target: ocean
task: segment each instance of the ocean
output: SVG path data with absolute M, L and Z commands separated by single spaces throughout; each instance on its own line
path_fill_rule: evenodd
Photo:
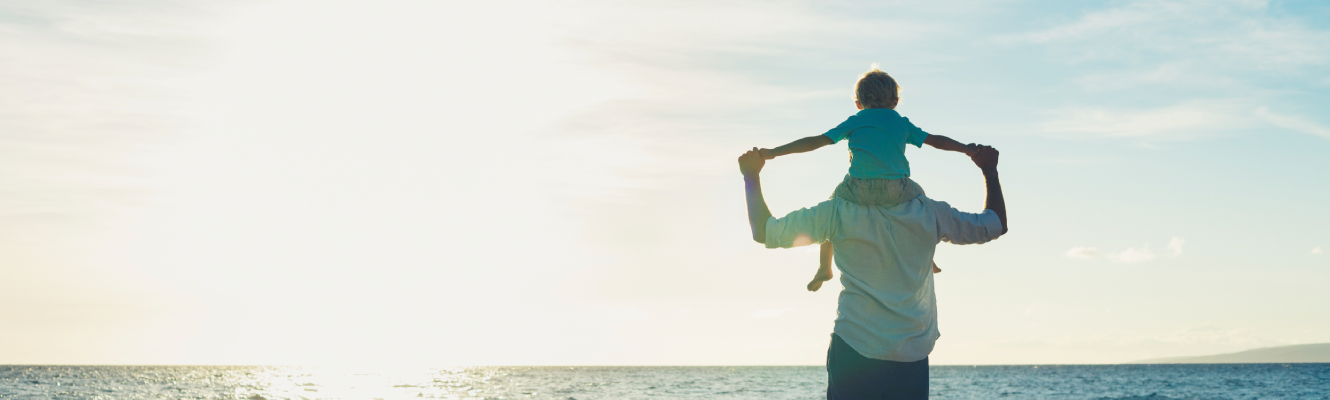
M 563 399 L 825 399 L 826 374 L 822 366 L 671 367 L 472 367 L 383 370 L 370 371 L 351 368 L 238 366 L 0 366 L 0 399 L 268 399 Z M 931 366 L 930 399 L 1330 399 L 1330 364 L 1172 364 L 1168 365 L 1089 365 Z

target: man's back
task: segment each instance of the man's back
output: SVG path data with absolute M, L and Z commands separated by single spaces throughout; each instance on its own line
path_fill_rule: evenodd
M 928 356 L 938 335 L 936 327 L 936 307 L 929 264 L 937 243 L 943 241 L 959 244 L 982 243 L 996 238 L 1008 232 L 1006 209 L 997 170 L 999 153 L 993 147 L 980 145 L 970 158 L 984 175 L 986 190 L 984 213 L 964 213 L 921 195 L 910 201 L 893 207 L 863 206 L 836 199 L 823 202 L 810 209 L 802 209 L 777 220 L 771 213 L 762 194 L 760 173 L 765 164 L 762 152 L 756 147 L 739 157 L 739 169 L 744 178 L 747 212 L 753 239 L 769 248 L 800 246 L 831 240 L 836 248 L 836 263 L 841 270 L 845 289 L 840 296 L 836 326 L 828 351 L 828 400 L 862 399 L 926 399 L 928 395 Z M 858 344 L 848 341 L 852 336 Z
M 799 246 L 830 240 L 836 248 L 835 258 L 844 288 L 840 295 L 834 332 L 858 352 L 869 358 L 893 361 L 918 361 L 928 356 L 938 335 L 931 265 L 937 243 L 944 240 L 958 244 L 983 243 L 1002 235 L 1002 225 L 996 214 L 989 210 L 982 214 L 963 213 L 943 203 L 919 195 L 916 199 L 892 207 L 866 206 L 838 199 L 828 200 L 812 208 L 795 211 L 780 219 L 772 217 L 766 224 L 766 246 L 770 248 Z

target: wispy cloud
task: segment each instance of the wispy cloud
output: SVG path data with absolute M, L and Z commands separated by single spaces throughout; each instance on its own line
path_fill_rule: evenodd
M 1281 114 L 1270 111 L 1268 107 L 1263 106 L 1256 109 L 1255 114 L 1274 125 L 1283 128 L 1307 134 L 1330 138 L 1330 127 L 1324 126 L 1304 117 L 1292 115 Z
M 1311 250 L 1311 254 L 1318 255 L 1323 253 L 1321 247 L 1317 246 L 1319 247 L 1316 247 Z
M 215 39 L 209 36 L 210 23 L 217 19 L 207 10 L 183 1 L 120 2 L 116 3 L 59 1 L 0 3 L 0 51 L 7 56 L 0 68 L 0 124 L 0 172 L 0 186 L 14 190 L 0 200 L 0 218 L 61 220 L 47 226 L 83 224 L 104 217 L 107 211 L 142 204 L 148 190 L 141 183 L 144 167 L 137 162 L 147 147 L 163 144 L 179 134 L 185 119 L 179 114 L 182 94 L 166 82 L 199 72 L 216 55 Z
M 1272 125 L 1297 132 L 1326 138 L 1330 138 L 1330 128 L 1307 117 L 1274 112 L 1267 106 L 1252 107 L 1250 102 L 1237 99 L 1194 99 L 1163 107 L 1142 109 L 1073 106 L 1045 111 L 1046 120 L 1039 125 L 1046 133 L 1062 135 L 1070 134 L 1097 137 L 1122 137 L 1179 140 L 1193 139 L 1223 133 Z
M 1184 238 L 1178 237 L 1172 237 L 1167 247 L 1167 248 L 1173 256 L 1180 256 L 1183 252 L 1183 246 L 1186 242 Z
M 1148 244 L 1137 248 L 1128 248 L 1122 251 L 1103 254 L 1098 248 L 1089 246 L 1076 246 L 1066 251 L 1064 255 L 1071 258 L 1087 260 L 1103 258 L 1112 261 L 1122 263 L 1137 263 L 1151 260 L 1156 258 L 1156 254 L 1151 251 Z M 1186 241 L 1183 237 L 1172 236 L 1166 246 L 1169 255 L 1175 257 L 1182 255 Z
M 1318 98 L 1330 67 L 1330 32 L 1323 25 L 1307 23 L 1312 17 L 1282 12 L 1267 1 L 1226 0 L 1216 1 L 1169 0 L 1140 0 L 1109 3 L 1109 7 L 1093 7 L 1064 23 L 996 38 L 998 44 L 1039 48 L 1053 60 L 1076 70 L 1066 82 L 1100 95 L 1046 111 L 1039 129 L 1052 134 L 1161 140 L 1192 140 L 1272 125 L 1308 134 L 1330 138 L 1330 128 L 1308 109 L 1301 111 L 1305 116 L 1270 111 L 1303 108 L 1307 98 Z M 1300 92 L 1306 96 L 1297 101 L 1285 100 Z M 1123 96 L 1104 96 L 1112 92 Z
M 1310 65 L 1322 65 L 1330 60 L 1330 32 L 1309 27 L 1295 19 L 1265 12 L 1269 6 L 1267 1 L 1171 1 L 1145 0 L 1129 2 L 1117 7 L 1088 12 L 1069 23 L 1037 31 L 1001 37 L 998 41 L 1008 43 L 1024 43 L 1053 46 L 1071 62 L 1098 61 L 1140 61 L 1146 59 L 1180 60 L 1185 59 L 1210 61 L 1206 69 L 1219 68 L 1229 70 L 1280 69 Z
M 1136 248 L 1129 248 L 1119 253 L 1107 256 L 1108 258 L 1114 261 L 1122 263 L 1136 263 L 1150 260 L 1154 258 L 1155 254 L 1149 250 L 1148 246 L 1144 246 L 1138 249 Z
M 1134 68 L 1117 70 L 1089 72 L 1071 80 L 1089 92 L 1108 92 L 1148 88 L 1171 87 L 1207 88 L 1213 90 L 1223 90 L 1242 86 L 1242 81 L 1236 77 L 1231 77 L 1221 72 L 1198 66 L 1196 62 L 1189 60 L 1170 60 L 1161 62 L 1149 68 Z
M 1065 253 L 1066 256 L 1078 259 L 1093 259 L 1098 257 L 1098 250 L 1094 247 L 1077 246 L 1072 248 Z
M 1230 100 L 1191 100 L 1169 106 L 1150 109 L 1130 109 L 1095 107 L 1069 107 L 1046 111 L 1048 119 L 1040 125 L 1045 132 L 1057 134 L 1073 134 L 1103 137 L 1128 137 L 1166 139 L 1188 139 L 1255 125 L 1247 107 L 1243 107 L 1240 101 Z

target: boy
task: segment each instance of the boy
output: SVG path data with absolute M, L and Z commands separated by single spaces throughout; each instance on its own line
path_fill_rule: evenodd
M 894 110 L 899 102 L 899 87 L 894 79 L 875 65 L 858 80 L 855 89 L 855 105 L 860 111 L 836 127 L 821 135 L 807 137 L 773 149 L 760 149 L 761 157 L 769 159 L 789 154 L 808 152 L 849 138 L 851 165 L 848 173 L 831 196 L 864 205 L 877 205 L 889 207 L 909 201 L 923 193 L 922 188 L 910 178 L 909 164 L 904 154 L 906 143 L 921 147 L 924 143 L 941 150 L 954 151 L 972 155 L 978 148 L 973 144 L 963 144 L 941 135 L 931 135 L 916 127 Z M 821 245 L 819 270 L 807 286 L 808 291 L 816 291 L 833 276 L 831 266 L 834 250 L 829 241 Z M 932 272 L 940 272 L 935 263 Z

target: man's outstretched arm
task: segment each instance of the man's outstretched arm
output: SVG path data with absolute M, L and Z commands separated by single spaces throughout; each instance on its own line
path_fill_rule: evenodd
M 992 210 L 996 213 L 1001 222 L 1003 235 L 1008 231 L 1008 222 L 1004 199 L 1001 188 L 997 168 L 999 153 L 994 147 L 981 145 L 971 157 L 974 162 L 981 170 L 985 178 L 987 194 L 985 204 L 985 209 Z
M 759 174 L 765 163 L 765 159 L 761 154 L 758 148 L 754 148 L 738 158 L 740 170 L 744 178 L 748 216 L 753 238 L 757 243 L 765 243 L 766 239 L 765 233 L 767 221 L 772 215 L 764 199 L 761 188 Z

